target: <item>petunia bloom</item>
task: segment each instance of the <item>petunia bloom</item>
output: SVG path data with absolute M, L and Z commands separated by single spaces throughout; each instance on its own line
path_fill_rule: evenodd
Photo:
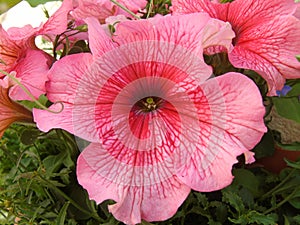
M 178 208 L 187 197 L 191 189 L 199 191 L 214 191 L 229 185 L 233 178 L 231 170 L 237 156 L 249 151 L 259 141 L 266 129 L 263 121 L 264 109 L 258 89 L 251 80 L 237 73 L 231 73 L 208 80 L 213 70 L 203 62 L 203 48 L 218 45 L 230 48 L 234 34 L 229 24 L 211 18 L 206 14 L 193 14 L 183 16 L 161 17 L 144 20 L 122 22 L 118 24 L 112 41 L 101 28 L 100 24 L 93 17 L 87 20 L 89 31 L 92 54 L 87 53 L 67 56 L 56 62 L 49 72 L 49 82 L 47 86 L 47 95 L 52 102 L 64 101 L 64 110 L 59 114 L 52 114 L 42 110 L 34 109 L 34 119 L 41 130 L 46 132 L 53 128 L 61 128 L 92 142 L 80 155 L 77 162 L 77 177 L 80 184 L 87 190 L 90 197 L 99 203 L 111 198 L 117 203 L 109 206 L 109 211 L 118 219 L 127 224 L 138 224 L 143 219 L 149 221 L 166 220 L 175 214 Z
M 9 96 L 9 90 L 10 86 L 6 85 L 4 87 L 3 83 L 5 82 L 1 82 L 0 87 L 0 138 L 2 137 L 5 130 L 13 123 L 18 121 L 19 122 L 33 122 L 32 113 L 28 110 L 19 104 L 13 101 Z
M 300 78 L 300 64 L 294 56 L 300 53 L 300 40 L 298 36 L 300 32 L 300 21 L 293 16 L 297 6 L 293 0 L 235 0 L 230 3 L 223 4 L 206 0 L 172 0 L 172 7 L 173 14 L 182 14 L 198 12 L 207 12 L 211 17 L 230 22 L 237 37 L 233 41 L 234 49 L 229 54 L 229 60 L 235 67 L 249 69 L 256 71 L 267 81 L 269 88 L 269 95 L 276 95 L 276 90 L 281 90 L 285 82 L 285 79 L 291 79 Z
M 22 83 L 35 97 L 39 97 L 40 95 L 45 93 L 45 83 L 47 79 L 47 73 L 54 59 L 49 55 L 36 47 L 35 42 L 35 37 L 42 34 L 59 34 L 65 31 L 67 27 L 67 14 L 69 10 L 71 10 L 72 5 L 70 0 L 66 0 L 62 5 L 46 22 L 37 27 L 32 27 L 30 24 L 23 27 L 12 27 L 5 30 L 0 24 L 0 69 L 9 73 L 15 71 L 17 77 Z M 18 86 L 15 86 L 10 89 L 10 96 L 15 100 L 31 100 Z M 5 76 L 1 74 L 0 79 L 3 79 Z
M 78 20 L 87 18 L 88 17 L 94 17 L 98 19 L 101 23 L 105 23 L 105 19 L 111 16 L 121 15 L 125 15 L 129 17 L 133 17 L 127 13 L 118 6 L 109 0 L 95 0 L 97 1 L 89 0 L 75 0 L 73 4 L 74 4 L 74 9 L 71 14 L 74 18 Z M 131 1 L 127 0 L 120 0 L 116 1 L 134 13 L 136 13 L 140 10 L 145 8 L 148 1 L 144 0 L 135 0 Z

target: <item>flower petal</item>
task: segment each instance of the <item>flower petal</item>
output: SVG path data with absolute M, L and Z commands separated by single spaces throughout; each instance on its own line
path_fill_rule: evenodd
M 176 44 L 193 51 L 196 54 L 202 54 L 202 49 L 211 46 L 222 45 L 229 50 L 234 34 L 230 25 L 219 20 L 211 19 L 206 13 L 196 13 L 194 14 L 179 16 L 174 16 L 156 17 L 148 20 L 132 21 L 125 21 L 117 25 L 114 41 L 118 43 L 126 43 L 134 41 L 149 40 L 153 39 Z
M 276 90 L 281 90 L 285 82 L 285 78 L 290 79 L 294 79 L 300 77 L 300 65 L 295 56 L 300 53 L 300 41 L 297 34 L 300 34 L 300 21 L 292 16 L 282 16 L 263 24 L 257 28 L 245 31 L 239 38 L 238 42 L 233 51 L 229 54 L 229 58 L 232 64 L 237 67 L 255 70 L 268 82 L 270 95 L 276 95 Z
M 90 48 L 92 53 L 95 58 L 104 54 L 104 52 L 108 51 L 112 49 L 116 46 L 116 44 L 112 42 L 112 38 L 105 31 L 103 27 L 102 27 L 97 19 L 93 17 L 90 17 L 85 19 L 85 21 L 88 25 L 89 43 Z
M 71 0 L 64 0 L 62 3 L 62 4 L 58 10 L 48 19 L 46 23 L 40 26 L 37 30 L 37 35 L 42 34 L 60 34 L 66 31 L 68 22 L 68 14 L 73 8 L 73 1 Z
M 0 85 L 0 138 L 1 138 L 4 132 L 12 123 L 17 121 L 24 122 L 32 122 L 32 116 L 31 112 L 24 107 L 15 102 L 11 100 L 8 94 L 9 92 L 9 88 L 10 87 L 6 88 Z
M 45 110 L 33 109 L 33 116 L 38 128 L 43 132 L 47 132 L 52 129 L 58 128 L 63 129 L 79 137 L 91 142 L 95 142 L 100 141 L 94 125 L 94 119 L 92 115 L 86 112 L 91 109 L 89 107 L 87 111 L 83 106 L 81 111 L 75 111 L 73 105 L 66 103 L 62 103 L 62 105 L 58 102 L 55 104 L 48 108 L 55 112 L 50 112 Z
M 65 103 L 63 106 L 63 111 L 59 113 L 59 116 L 55 113 L 39 109 L 34 108 L 33 111 L 34 122 L 36 123 L 38 128 L 43 132 L 47 132 L 52 129 L 59 128 L 63 129 L 71 133 L 74 133 L 74 129 L 72 124 L 72 120 L 70 117 L 72 114 L 72 107 L 70 107 L 70 105 Z M 56 111 L 58 112 L 62 110 L 62 105 L 58 104 L 55 104 L 50 107 L 49 106 L 49 110 Z
M 92 112 L 94 111 L 94 103 L 87 104 L 90 93 L 88 89 L 84 97 L 82 92 L 78 92 L 78 86 L 80 81 L 85 75 L 92 60 L 92 55 L 88 53 L 82 53 L 67 56 L 61 59 L 54 64 L 48 73 L 49 81 L 46 86 L 47 92 L 47 96 L 49 100 L 55 103 L 58 102 L 62 102 L 64 106 L 63 112 L 56 114 L 42 110 L 35 109 L 33 110 L 35 122 L 42 131 L 46 132 L 53 128 L 59 128 L 64 129 L 80 137 L 90 141 L 99 141 L 94 124 L 94 116 Z M 58 104 L 50 107 L 51 110 L 60 112 L 62 106 Z M 76 107 L 73 107 L 75 103 Z
M 55 62 L 51 68 L 48 73 L 48 77 L 49 81 L 46 85 L 47 92 L 47 96 L 51 102 L 62 101 L 68 103 L 74 103 L 74 97 L 76 94 L 78 84 L 80 80 L 84 75 L 87 71 L 89 67 L 92 62 L 92 57 L 90 53 L 81 53 L 79 54 L 69 55 Z
M 30 41 L 22 34 L 20 38 L 16 40 L 13 39 L 14 37 L 19 35 L 14 35 L 5 31 L 1 25 L 0 26 L 0 68 L 1 70 L 5 70 L 7 72 L 11 72 L 14 67 L 17 63 L 17 61 L 19 58 L 23 53 L 25 51 L 31 46 Z M 31 29 L 33 27 L 30 26 L 26 27 L 22 28 L 24 29 L 18 28 L 19 32 L 23 31 L 27 32 L 28 30 L 27 28 Z
M 111 161 L 110 157 L 100 144 L 90 144 L 81 154 L 78 159 L 77 166 L 77 175 L 79 183 L 88 190 L 90 197 L 98 203 L 108 199 L 112 199 L 118 202 L 108 208 L 117 219 L 122 221 L 127 224 L 135 224 L 140 223 L 142 218 L 148 221 L 158 221 L 167 219 L 174 215 L 178 208 L 186 198 L 190 191 L 190 188 L 183 184 L 174 176 L 164 181 L 157 181 L 153 180 L 154 183 L 148 183 L 137 185 L 135 183 L 136 179 L 148 180 L 158 176 L 157 171 L 147 168 L 131 166 L 127 167 L 123 164 L 121 164 L 115 160 Z M 115 180 L 111 180 L 112 176 L 118 176 L 122 179 L 129 181 L 127 186 L 121 183 L 116 182 L 120 179 Z M 107 177 L 103 176 L 104 172 L 111 175 Z M 122 177 L 120 173 L 126 175 Z
M 14 69 L 16 72 L 16 76 L 26 88 L 30 91 L 33 96 L 37 98 L 46 92 L 45 84 L 47 80 L 47 73 L 52 62 L 52 57 L 42 51 L 38 50 L 34 50 L 28 49 L 24 54 L 23 58 L 18 61 L 18 63 Z M 10 96 L 15 100 L 32 100 L 20 87 L 16 85 L 10 89 Z
M 200 114 L 200 141 L 198 150 L 194 152 L 191 159 L 187 162 L 186 166 L 181 169 L 178 175 L 182 181 L 193 189 L 200 191 L 211 191 L 223 188 L 231 183 L 233 177 L 231 173 L 231 167 L 236 161 L 237 156 L 246 152 L 254 147 L 260 140 L 266 130 L 264 123 L 263 118 L 265 112 L 260 94 L 255 84 L 249 79 L 242 75 L 235 73 L 230 73 L 211 79 L 201 85 L 202 94 L 196 97 L 199 109 L 204 110 Z M 205 96 L 204 100 L 201 96 Z
M 224 21 L 228 21 L 237 26 L 238 27 L 252 23 L 256 24 L 261 22 L 261 20 L 266 21 L 278 15 L 286 15 L 293 14 L 296 9 L 296 3 L 292 0 L 274 0 L 270 1 L 258 0 L 236 0 L 232 2 L 228 3 L 221 3 L 215 2 L 208 0 L 197 1 L 189 0 L 173 0 L 171 10 L 175 14 L 182 14 L 200 12 L 207 12 L 211 17 L 220 19 Z
M 300 21 L 292 16 L 295 13 L 297 6 L 293 0 L 276 0 L 272 1 L 254 0 L 236 0 L 230 3 L 223 4 L 207 0 L 201 1 L 184 0 L 182 1 L 174 0 L 172 3 L 173 14 L 179 14 L 201 12 L 207 12 L 211 17 L 230 22 L 237 37 L 233 40 L 234 47 L 233 51 L 229 53 L 229 59 L 234 66 L 237 67 L 255 70 L 268 82 L 269 87 L 269 91 L 268 95 L 276 95 L 276 90 L 281 90 L 286 78 L 294 79 L 300 77 L 300 65 L 295 58 L 295 54 L 299 54 L 300 41 L 297 35 L 299 32 Z

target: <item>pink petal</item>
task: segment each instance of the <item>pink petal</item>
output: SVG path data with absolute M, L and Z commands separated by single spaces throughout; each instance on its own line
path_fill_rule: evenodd
M 236 137 L 243 145 L 247 149 L 251 149 L 258 143 L 266 129 L 263 118 L 265 111 L 260 93 L 257 87 L 252 80 L 238 73 L 228 73 L 215 79 L 211 79 L 202 85 L 207 99 L 210 99 L 209 104 L 213 112 L 213 106 L 217 112 L 221 110 L 215 104 L 220 104 L 226 106 L 225 114 L 223 112 L 221 117 L 216 121 L 218 123 L 222 121 L 226 124 L 226 131 Z
M 256 28 L 260 34 L 258 37 L 256 30 L 252 29 L 244 32 L 240 37 L 236 46 L 233 51 L 229 54 L 229 58 L 234 66 L 244 68 L 255 70 L 268 82 L 269 88 L 269 94 L 274 95 L 276 94 L 276 90 L 281 90 L 285 82 L 285 78 L 290 79 L 295 79 L 300 77 L 300 64 L 295 57 L 295 55 L 299 54 L 300 41 L 297 34 L 300 34 L 300 21 L 292 16 L 286 16 L 282 17 L 278 17 L 270 22 L 267 22 Z
M 189 14 L 190 13 L 203 12 L 207 13 L 213 18 L 217 18 L 217 15 L 214 4 L 212 4 L 210 0 L 195 1 L 191 0 L 172 0 L 172 5 L 170 8 L 171 11 L 173 15 Z
M 300 5 L 298 1 L 297 6 L 297 8 L 294 14 L 295 17 L 299 19 L 300 19 Z
M 76 54 L 67 56 L 55 62 L 51 68 L 48 73 L 48 77 L 49 81 L 46 85 L 47 92 L 47 96 L 51 102 L 61 101 L 69 103 L 74 103 L 74 99 L 76 95 L 77 89 L 78 84 L 82 78 L 85 74 L 89 67 L 92 62 L 92 58 L 91 54 L 87 53 Z
M 246 152 L 257 144 L 266 130 L 263 119 L 265 111 L 262 102 L 260 94 L 255 84 L 249 79 L 237 73 L 229 73 L 222 76 L 208 80 L 207 82 L 201 85 L 202 91 L 199 92 L 199 96 L 196 96 L 198 107 L 202 110 L 199 114 L 200 118 L 200 141 L 198 149 L 184 167 L 180 171 L 178 175 L 181 180 L 193 189 L 200 191 L 211 191 L 223 188 L 231 183 L 233 177 L 231 173 L 232 165 L 237 162 L 236 157 Z
M 95 18 L 91 18 L 85 19 L 89 27 L 89 36 L 92 53 L 97 57 L 107 51 L 123 43 L 127 43 L 145 40 L 167 41 L 181 46 L 190 50 L 193 50 L 195 54 L 199 51 L 199 55 L 202 55 L 202 49 L 210 46 L 221 45 L 227 49 L 231 49 L 231 42 L 234 35 L 229 24 L 224 22 L 212 19 L 206 14 L 200 14 L 166 17 L 158 17 L 147 20 L 131 21 L 123 21 L 117 25 L 116 31 L 112 37 L 113 41 L 109 41 L 110 37 L 104 32 L 99 23 Z M 175 32 L 173 27 L 177 27 Z M 186 32 L 187 29 L 190 32 Z
M 9 72 L 13 71 L 12 70 L 16 65 L 18 61 L 18 60 L 28 48 L 35 48 L 34 43 L 32 46 L 32 44 L 29 37 L 27 37 L 27 31 L 31 28 L 26 27 L 22 28 L 15 28 L 19 31 L 15 33 L 9 33 L 4 30 L 0 24 L 0 63 L 0 69 Z
M 68 22 L 68 16 L 69 12 L 73 9 L 73 0 L 64 0 L 62 3 L 61 7 L 48 19 L 48 21 L 37 29 L 37 35 L 42 34 L 60 34 L 66 31 Z
M 236 0 L 230 3 L 217 3 L 216 1 L 204 0 L 200 1 L 186 0 L 173 0 L 171 9 L 174 14 L 182 14 L 200 12 L 207 12 L 211 17 L 220 19 L 224 21 L 228 21 L 234 25 L 238 27 L 245 25 L 246 26 L 250 23 L 256 24 L 261 22 L 261 20 L 266 21 L 278 15 L 286 15 L 294 13 L 296 9 L 296 3 L 292 0 L 276 0 L 272 1 L 256 0 Z
M 85 19 L 89 17 L 92 17 L 98 20 L 102 23 L 104 23 L 104 22 L 107 17 L 115 15 L 118 9 L 117 10 L 118 7 L 108 0 L 98 0 L 94 1 L 90 0 L 78 0 L 78 6 L 72 11 L 72 15 L 75 19 L 79 20 L 80 19 Z
M 281 90 L 286 78 L 293 79 L 300 77 L 300 65 L 295 58 L 295 54 L 299 54 L 300 41 L 297 35 L 299 32 L 300 21 L 291 16 L 295 12 L 297 5 L 293 0 L 258 1 L 256 0 L 236 0 L 231 3 L 221 4 L 207 0 L 201 1 L 184 0 L 182 1 L 175 0 L 171 2 L 174 14 L 178 14 L 198 12 L 207 12 L 210 16 L 221 20 L 230 22 L 236 34 L 233 51 L 229 55 L 229 59 L 234 66 L 249 69 L 255 70 L 268 82 L 269 88 L 269 95 L 275 95 L 277 90 Z
M 180 16 L 174 16 L 156 17 L 148 20 L 132 21 L 125 21 L 119 24 L 118 25 L 115 34 L 114 41 L 118 43 L 126 43 L 134 41 L 155 39 L 156 40 L 170 42 L 181 46 L 195 52 L 199 51 L 199 54 L 202 54 L 202 49 L 210 46 L 221 45 L 228 49 L 230 48 L 232 39 L 234 37 L 234 33 L 231 28 L 230 25 L 218 20 L 212 19 L 206 14 L 202 13 L 197 13 L 193 14 Z M 173 27 L 177 27 L 176 31 Z
M 47 95 L 50 101 L 54 102 L 63 102 L 64 106 L 64 110 L 60 113 L 56 114 L 49 112 L 35 109 L 33 112 L 35 121 L 37 125 L 42 131 L 46 132 L 53 128 L 59 128 L 64 129 L 80 137 L 90 141 L 99 141 L 98 135 L 96 133 L 96 129 L 94 125 L 94 115 L 90 112 L 94 112 L 94 102 L 89 102 L 90 96 L 89 90 L 88 89 L 84 96 L 80 89 L 79 84 L 86 73 L 93 57 L 88 53 L 81 53 L 68 56 L 61 59 L 53 65 L 48 74 L 49 81 L 46 86 L 47 90 Z M 49 108 L 55 111 L 60 111 L 62 105 L 58 104 Z
M 106 33 L 103 27 L 102 27 L 97 19 L 93 17 L 90 17 L 86 19 L 85 20 L 88 25 L 89 43 L 89 45 L 92 53 L 94 57 L 96 57 L 100 56 L 106 52 L 116 47 L 116 44 L 112 42 L 112 40 L 110 36 Z
M 256 154 L 254 152 L 248 151 L 244 153 L 245 161 L 246 164 L 250 164 L 255 162 L 255 160 L 256 160 L 254 156 Z
M 136 167 L 120 163 L 110 156 L 106 150 L 99 144 L 90 144 L 78 158 L 77 167 L 77 177 L 80 184 L 88 190 L 90 197 L 98 203 L 108 199 L 114 199 L 117 203 L 109 207 L 109 209 L 117 219 L 122 221 L 127 224 L 135 224 L 140 223 L 142 219 L 149 221 L 156 221 L 165 220 L 175 214 L 178 208 L 182 203 L 190 192 L 190 188 L 179 182 L 177 178 L 173 176 L 164 180 L 154 180 L 158 175 L 158 171 L 154 170 L 149 166 L 141 167 Z
M 34 28 L 30 25 L 26 25 L 26 26 L 19 28 L 21 27 L 10 27 L 7 31 L 8 36 L 9 34 L 9 39 L 12 40 L 17 43 L 23 43 L 30 42 L 32 43 L 32 47 L 35 47 L 34 42 L 34 36 L 36 32 L 35 28 Z
M 109 17 L 109 16 L 120 15 L 126 15 L 126 17 L 132 18 L 132 15 L 129 14 L 110 1 L 108 0 L 98 0 L 94 1 L 88 0 L 78 0 L 78 7 L 76 7 L 72 13 L 72 16 L 77 19 L 84 19 L 90 17 L 92 17 L 98 20 L 103 24 L 105 23 L 105 19 Z M 119 3 L 134 13 L 135 13 L 139 12 L 137 11 L 146 7 L 147 1 L 145 0 L 137 0 L 131 1 L 125 0 L 121 0 L 117 2 Z
M 19 59 L 18 63 L 14 70 L 17 73 L 16 76 L 21 82 L 30 92 L 37 99 L 40 95 L 45 94 L 46 90 L 45 88 L 45 84 L 47 80 L 47 73 L 52 62 L 52 57 L 44 52 L 40 50 L 34 50 L 28 49 L 24 54 L 23 58 Z M 20 87 L 16 85 L 10 89 L 10 95 L 12 99 L 17 100 L 32 100 Z
M 33 109 L 33 114 L 34 120 L 40 130 L 44 132 L 48 132 L 52 129 L 57 129 L 55 128 L 63 129 L 79 137 L 91 142 L 99 142 L 99 138 L 96 132 L 96 129 L 94 125 L 94 118 L 87 112 L 90 108 L 87 109 L 83 107 L 81 111 L 74 110 L 74 106 L 67 103 L 60 103 L 58 102 L 55 104 L 48 108 L 55 112 L 49 112 L 45 110 Z
M 74 133 L 74 129 L 72 123 L 72 117 L 71 119 L 72 113 L 72 106 L 71 108 L 69 104 L 64 103 L 62 112 L 59 112 L 62 110 L 62 105 L 58 103 L 49 107 L 49 110 L 55 111 L 60 113 L 58 115 L 54 113 L 39 109 L 33 109 L 33 113 L 34 121 L 37 125 L 37 126 L 41 131 L 46 132 L 50 131 L 51 129 L 60 128 L 65 130 L 71 133 Z
M 140 10 L 145 8 L 147 4 L 147 1 L 145 0 L 119 0 L 121 1 L 117 1 L 120 3 L 125 6 L 126 6 L 126 8 L 135 13 L 137 13 L 139 9 Z

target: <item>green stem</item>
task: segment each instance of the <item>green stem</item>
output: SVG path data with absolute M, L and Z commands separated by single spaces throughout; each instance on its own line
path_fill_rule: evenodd
M 116 5 L 122 9 L 126 12 L 133 16 L 134 18 L 139 19 L 141 18 L 135 14 L 124 6 L 118 2 L 114 0 L 109 0 L 112 2 Z
M 61 108 L 59 111 L 56 111 L 50 110 L 40 103 L 30 92 L 19 80 L 9 73 L 6 72 L 2 70 L 0 70 L 1 73 L 7 76 L 12 80 L 27 94 L 31 100 L 37 104 L 38 106 L 47 111 L 52 113 L 57 114 L 63 111 L 64 107 L 63 103 L 61 102 L 56 102 L 53 104 L 57 104 L 57 103 L 61 104 L 62 107 Z
M 14 164 L 17 164 L 18 161 L 19 160 L 14 157 L 16 156 L 12 154 L 11 151 L 7 150 L 4 146 L 1 146 L 1 150 L 5 153 Z M 20 172 L 24 172 L 26 169 L 26 167 L 20 162 L 18 167 L 17 168 Z
M 88 211 L 82 207 L 71 198 L 53 184 L 46 179 L 39 175 L 39 177 L 42 181 L 48 185 L 63 197 L 67 200 L 75 207 L 79 210 L 88 215 L 89 215 L 99 222 L 105 222 L 98 216 L 99 215 L 93 212 L 92 214 L 90 211 Z
M 63 130 L 59 129 L 56 129 L 55 131 L 58 137 L 62 140 L 65 145 L 66 148 L 71 150 L 70 151 L 72 156 L 76 155 L 77 152 L 79 152 L 77 143 L 74 140 L 73 136 L 67 132 Z M 74 153 L 74 148 L 76 151 L 76 153 Z
M 294 191 L 283 200 L 280 202 L 275 206 L 269 209 L 262 213 L 266 215 L 267 214 L 275 210 L 280 207 L 285 203 L 289 201 L 291 198 L 292 200 L 292 198 L 298 190 L 296 188 Z
M 149 18 L 151 13 L 153 9 L 153 0 L 150 0 L 149 6 L 146 18 L 148 19 Z
M 273 193 L 278 189 L 284 185 L 286 181 L 287 182 L 288 181 L 295 171 L 295 169 L 294 169 L 287 175 L 289 176 L 287 176 L 276 186 L 262 196 L 261 195 L 261 199 L 265 199 L 266 198 Z

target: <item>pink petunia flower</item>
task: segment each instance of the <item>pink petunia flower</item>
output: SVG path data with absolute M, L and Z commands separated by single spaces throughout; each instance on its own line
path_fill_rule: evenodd
M 5 130 L 13 123 L 18 121 L 19 122 L 33 122 L 32 113 L 28 110 L 19 104 L 13 101 L 9 96 L 9 92 L 10 84 L 8 84 L 5 80 L 4 82 L 0 82 L 0 138 L 2 137 Z
M 237 37 L 233 41 L 234 49 L 229 54 L 229 61 L 236 67 L 254 70 L 260 74 L 267 82 L 269 87 L 269 95 L 276 95 L 276 90 L 281 90 L 285 82 L 285 79 L 294 79 L 300 77 L 300 64 L 294 56 L 300 53 L 300 40 L 298 36 L 300 32 L 300 21 L 293 16 L 296 9 L 296 5 L 293 0 L 235 0 L 230 3 L 223 4 L 206 0 L 176 0 L 172 1 L 172 14 L 182 14 L 198 12 L 207 12 L 211 17 L 230 22 Z
M 76 19 L 84 19 L 88 17 L 93 17 L 97 18 L 103 25 L 105 23 L 105 19 L 111 16 L 121 15 L 125 15 L 129 17 L 133 17 L 127 13 L 119 7 L 109 0 L 99 0 L 95 1 L 91 0 L 74 0 L 74 9 L 71 14 Z M 119 3 L 134 13 L 136 13 L 140 10 L 145 8 L 148 1 L 144 0 L 136 0 L 132 1 L 126 0 L 118 0 L 117 2 Z
M 138 224 L 143 219 L 149 221 L 165 220 L 174 215 L 191 190 L 204 191 L 218 190 L 230 184 L 233 178 L 231 173 L 232 165 L 237 161 L 236 157 L 254 147 L 266 130 L 263 120 L 264 110 L 259 92 L 255 84 L 249 79 L 237 73 L 231 73 L 208 80 L 213 70 L 203 62 L 203 48 L 216 45 L 222 45 L 228 49 L 234 36 L 229 24 L 211 18 L 206 14 L 193 14 L 181 16 L 160 17 L 144 20 L 123 22 L 117 25 L 113 40 L 107 35 L 95 18 L 87 18 L 92 54 L 87 53 L 67 56 L 55 63 L 49 72 L 49 82 L 47 86 L 47 95 L 51 101 L 64 101 L 64 110 L 58 115 L 34 108 L 34 119 L 41 130 L 46 132 L 53 128 L 61 128 L 92 142 L 80 155 L 77 162 L 77 177 L 80 184 L 88 191 L 90 198 L 99 203 L 111 198 L 117 203 L 109 206 L 109 211 L 118 219 L 127 224 Z
M 32 27 L 30 24 L 20 28 L 16 27 L 12 27 L 5 31 L 0 24 L 0 69 L 9 73 L 15 71 L 17 75 L 16 76 L 28 90 L 30 90 L 35 97 L 38 97 L 46 92 L 45 83 L 47 79 L 47 72 L 54 60 L 51 56 L 47 54 L 43 51 L 37 48 L 35 44 L 35 37 L 44 34 L 50 35 L 59 34 L 65 31 L 67 27 L 67 14 L 72 8 L 71 0 L 66 0 L 62 5 L 46 22 L 38 27 Z M 17 86 L 15 86 L 10 89 L 10 96 L 15 100 L 32 100 Z M 0 79 L 4 79 L 4 75 L 0 74 Z

